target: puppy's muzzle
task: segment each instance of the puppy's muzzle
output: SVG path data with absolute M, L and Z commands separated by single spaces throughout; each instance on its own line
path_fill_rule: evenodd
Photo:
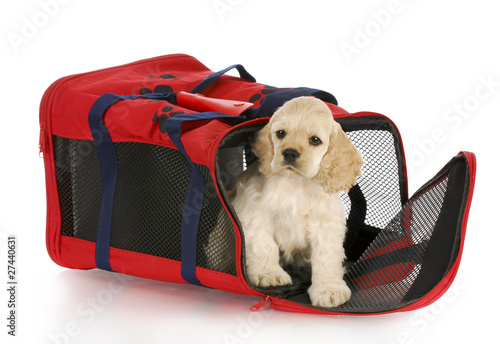
M 287 163 L 292 163 L 296 162 L 300 155 L 300 154 L 297 150 L 288 148 L 284 150 L 283 151 L 282 153 L 284 161 L 289 162 Z

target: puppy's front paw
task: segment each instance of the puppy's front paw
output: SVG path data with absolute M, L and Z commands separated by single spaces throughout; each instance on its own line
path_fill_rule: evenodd
M 263 287 L 276 286 L 280 286 L 289 284 L 293 283 L 291 278 L 282 268 L 281 270 L 277 270 L 265 272 L 261 272 L 253 274 L 254 275 L 250 274 L 250 279 L 253 284 L 259 286 Z
M 312 305 L 317 306 L 328 308 L 337 307 L 346 302 L 350 299 L 351 295 L 351 291 L 345 282 L 343 280 L 333 285 L 317 285 L 313 284 L 308 290 Z

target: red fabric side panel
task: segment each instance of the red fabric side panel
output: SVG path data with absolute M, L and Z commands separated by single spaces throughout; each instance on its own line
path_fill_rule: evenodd
M 240 277 L 235 276 L 203 268 L 197 267 L 196 270 L 196 275 L 198 279 L 204 286 L 239 294 L 252 294 L 261 295 L 257 293 L 249 291 L 246 287 L 242 282 Z
M 200 82 L 203 78 L 212 73 L 210 70 L 193 57 L 181 54 L 164 56 L 92 72 L 68 76 L 53 83 L 44 96 L 42 101 L 40 121 L 47 124 L 47 128 L 52 134 L 75 139 L 92 139 L 88 125 L 88 112 L 96 100 L 105 93 L 112 93 L 120 95 L 140 94 L 158 92 L 177 92 L 183 90 L 189 90 Z M 159 139 L 158 123 L 151 123 L 156 112 L 171 104 L 164 102 L 142 100 L 134 103 L 143 106 L 137 113 L 137 108 L 132 105 L 123 105 L 115 104 L 118 114 L 111 116 L 117 119 L 116 124 L 120 122 L 129 122 L 134 130 L 126 132 L 122 135 L 129 135 L 134 133 L 138 127 L 137 120 L 141 123 L 141 131 L 137 136 L 151 140 Z M 143 132 L 153 125 L 157 132 L 150 138 Z M 192 112 L 182 108 L 171 111 Z M 113 128 L 107 127 L 113 136 Z M 52 122 L 49 117 L 58 119 Z M 108 119 L 106 114 L 106 122 L 114 119 Z
M 170 259 L 163 258 L 141 253 L 124 250 L 111 247 L 110 250 L 110 263 L 111 267 L 114 271 L 134 276 L 152 279 L 177 283 L 186 283 L 182 278 L 180 273 L 181 263 Z
M 336 105 L 328 103 L 325 104 L 330 108 L 330 109 L 335 118 L 336 117 L 343 115 L 347 115 L 348 113 L 347 111 L 340 107 Z
M 184 123 L 182 127 L 183 133 L 181 140 L 188 154 L 193 162 L 199 164 L 203 164 L 210 167 L 213 161 L 211 152 L 217 149 L 218 144 L 215 139 L 221 135 L 226 133 L 233 127 L 222 120 L 212 120 L 204 122 L 201 126 L 199 121 L 195 122 L 190 122 Z M 190 130 L 190 125 L 194 128 Z
M 95 259 L 95 243 L 80 239 L 66 236 L 61 236 L 61 259 L 64 263 L 65 267 L 77 269 L 89 269 L 96 268 Z
M 119 101 L 107 110 L 104 117 L 104 123 L 110 132 L 113 142 L 139 142 L 157 144 L 161 144 L 173 147 L 167 135 L 161 132 L 159 126 L 160 118 L 174 112 L 190 113 L 194 111 L 171 104 L 165 101 L 152 101 L 148 99 L 139 98 L 134 100 Z M 88 140 L 93 140 L 92 134 L 88 122 L 88 112 L 97 98 L 86 95 L 79 97 L 75 97 L 77 103 L 82 103 L 78 106 L 82 114 L 73 117 L 67 114 L 74 114 L 75 103 L 59 102 L 57 112 L 51 116 L 58 119 L 52 121 L 51 132 L 54 135 L 73 139 Z M 161 111 L 168 108 L 170 111 L 166 113 Z
M 169 85 L 176 92 L 186 88 L 192 89 L 196 85 L 206 76 L 212 73 L 209 69 L 195 58 L 191 56 L 183 54 L 174 54 L 170 55 L 160 56 L 127 64 L 85 73 L 74 75 L 72 81 L 68 83 L 68 87 L 78 94 L 88 94 L 101 95 L 109 92 L 111 93 L 124 95 L 135 94 L 140 94 L 142 90 L 148 89 L 153 92 L 158 91 L 164 91 L 165 89 L 154 89 L 159 85 Z
M 110 263 L 112 268 L 117 272 L 129 275 L 145 278 L 169 282 L 186 284 L 180 273 L 181 262 L 145 254 L 114 248 L 110 248 Z M 82 269 L 91 269 L 96 268 L 95 259 L 95 243 L 71 237 L 61 236 L 61 261 L 65 263 L 62 265 L 69 268 Z M 197 277 L 205 286 L 240 294 L 249 294 L 238 277 L 202 268 L 197 268 Z

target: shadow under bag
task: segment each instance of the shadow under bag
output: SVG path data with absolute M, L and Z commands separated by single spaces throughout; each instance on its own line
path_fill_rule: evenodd
M 257 309 L 268 303 L 274 309 L 310 313 L 363 315 L 415 310 L 436 301 L 450 286 L 458 270 L 464 242 L 467 220 L 474 187 L 476 161 L 474 153 L 462 152 L 453 158 L 433 177 L 408 199 L 406 168 L 402 141 L 396 125 L 386 116 L 370 112 L 349 113 L 338 106 L 334 96 L 326 92 L 309 88 L 278 88 L 259 83 L 239 64 L 214 73 L 190 55 L 177 54 L 159 57 L 93 72 L 68 76 L 55 81 L 44 94 L 40 108 L 40 148 L 45 164 L 47 199 L 47 246 L 50 257 L 61 266 L 78 269 L 98 268 L 146 278 L 179 283 L 189 283 L 236 293 L 262 296 L 264 300 L 252 308 Z M 347 257 L 345 279 L 352 292 L 351 300 L 336 308 L 312 307 L 307 291 L 311 275 L 310 269 L 289 268 L 294 283 L 286 286 L 265 288 L 254 287 L 247 282 L 245 270 L 244 234 L 226 193 L 233 188 L 239 174 L 257 160 L 250 150 L 254 134 L 267 123 L 275 110 L 288 100 L 300 96 L 314 96 L 326 102 L 334 117 L 363 156 L 364 164 L 356 186 L 341 195 L 346 211 L 348 229 L 344 245 Z M 224 74 L 234 68 L 238 70 L 240 78 Z

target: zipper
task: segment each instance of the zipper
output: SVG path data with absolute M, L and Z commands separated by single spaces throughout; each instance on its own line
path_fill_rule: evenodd
M 40 124 L 40 129 L 39 148 L 39 157 L 43 159 L 45 150 L 45 139 L 46 141 L 45 134 L 45 124 L 46 123 L 42 122 Z
M 257 312 L 258 311 L 267 304 L 271 304 L 271 297 L 268 295 L 266 295 L 263 301 L 260 301 L 260 302 L 256 304 L 251 307 L 250 306 L 250 310 L 253 312 Z
M 47 118 L 46 113 L 48 110 L 48 104 L 52 97 L 51 97 L 55 89 L 61 84 L 67 80 L 75 76 L 67 76 L 57 80 L 48 87 L 43 96 L 41 101 L 39 113 L 40 130 L 39 145 L 39 154 L 40 158 L 43 158 L 45 154 L 47 136 L 48 136 Z
M 39 156 L 43 159 L 45 151 L 47 139 L 50 132 L 50 118 L 47 118 L 46 112 L 48 111 L 49 103 L 52 99 L 52 95 L 56 89 L 62 84 L 67 81 L 73 79 L 82 75 L 83 74 L 77 74 L 64 77 L 57 80 L 50 85 L 45 92 L 42 98 L 39 111 L 40 132 L 39 145 Z

